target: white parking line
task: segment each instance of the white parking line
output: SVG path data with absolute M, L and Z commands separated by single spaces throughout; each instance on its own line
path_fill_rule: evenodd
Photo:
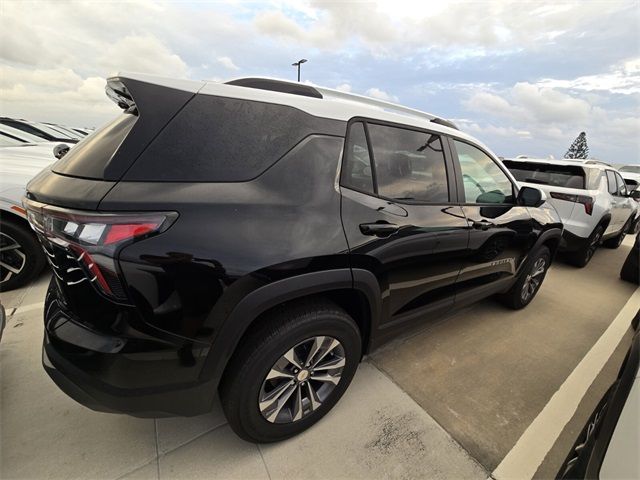
M 39 303 L 35 303 L 22 306 L 22 305 L 14 309 L 14 310 L 11 315 L 12 316 L 17 315 L 15 314 L 20 314 L 35 310 L 42 310 L 44 307 L 44 302 L 37 302 Z
M 633 294 L 611 324 L 552 397 L 540 413 L 525 431 L 510 451 L 494 471 L 492 476 L 499 480 L 532 478 L 561 433 L 576 411 L 586 392 L 611 356 L 630 326 L 630 322 L 640 309 L 640 287 Z

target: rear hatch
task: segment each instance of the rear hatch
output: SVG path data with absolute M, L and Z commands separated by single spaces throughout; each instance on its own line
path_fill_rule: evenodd
M 580 165 L 553 164 L 553 161 L 547 162 L 512 160 L 503 160 L 504 164 L 514 176 L 519 184 L 538 188 L 546 193 L 549 202 L 553 204 L 561 218 L 566 221 L 576 213 L 576 208 L 584 209 L 585 213 L 591 214 L 594 198 L 588 193 L 589 183 L 588 172 Z
M 62 207 L 96 210 L 104 197 L 123 176 L 150 143 L 167 124 L 205 83 L 188 81 L 158 84 L 157 77 L 145 82 L 143 75 L 132 79 L 117 76 L 107 80 L 107 94 L 124 112 L 86 137 L 48 170 L 35 177 L 27 186 L 27 197 L 33 200 Z
M 124 211 L 127 207 L 106 212 L 100 209 L 100 203 L 131 167 L 146 148 L 180 110 L 191 100 L 204 83 L 200 82 L 176 82 L 175 89 L 170 82 L 158 84 L 158 77 L 148 82 L 141 75 L 135 79 L 118 77 L 110 78 L 107 84 L 107 94 L 123 111 L 119 116 L 91 134 L 71 149 L 63 158 L 41 172 L 28 183 L 25 204 L 30 224 L 37 234 L 52 268 L 62 304 L 94 328 L 109 332 L 118 305 L 131 305 L 118 264 L 119 251 L 134 241 L 162 233 L 176 220 L 177 213 L 162 211 Z

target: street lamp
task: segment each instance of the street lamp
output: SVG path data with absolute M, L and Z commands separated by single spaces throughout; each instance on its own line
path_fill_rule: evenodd
M 297 66 L 297 81 L 300 82 L 300 67 L 303 63 L 307 62 L 307 59 L 300 59 L 299 61 L 292 64 L 292 66 Z

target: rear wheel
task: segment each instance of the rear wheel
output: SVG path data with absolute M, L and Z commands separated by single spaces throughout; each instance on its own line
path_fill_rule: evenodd
M 542 246 L 532 254 L 519 278 L 509 291 L 500 297 L 502 303 L 513 309 L 521 309 L 528 305 L 533 299 L 537 293 L 545 277 L 551 261 L 551 255 L 549 250 L 546 246 Z
M 250 333 L 232 359 L 226 371 L 220 387 L 220 394 L 223 408 L 232 429 L 243 439 L 254 442 L 272 442 L 286 439 L 303 431 L 322 418 L 335 404 L 346 390 L 354 375 L 361 357 L 361 340 L 358 328 L 350 317 L 336 305 L 322 300 L 313 300 L 278 309 L 260 321 L 261 325 Z
M 45 259 L 43 251 L 34 234 L 26 226 L 3 217 L 0 223 L 0 291 L 6 291 L 18 288 L 25 285 L 41 272 L 45 264 Z
M 594 230 L 588 240 L 586 245 L 579 250 L 566 254 L 567 261 L 573 265 L 581 268 L 585 266 L 590 262 L 601 241 L 604 232 L 604 228 L 602 225 L 598 225 Z
M 613 249 L 617 249 L 622 243 L 628 231 L 630 225 L 633 219 L 630 217 L 624 225 L 620 232 L 616 236 L 606 240 L 603 242 L 603 246 Z

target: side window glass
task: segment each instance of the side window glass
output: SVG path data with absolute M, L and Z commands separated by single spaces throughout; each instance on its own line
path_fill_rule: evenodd
M 615 177 L 613 171 L 607 170 L 606 173 L 609 193 L 613 195 L 616 195 L 618 190 Z
M 445 159 L 442 141 L 438 135 L 406 129 L 372 124 L 368 124 L 369 132 L 376 172 L 377 190 L 381 196 L 402 201 L 414 201 L 430 203 L 449 203 L 449 197 Z
M 458 156 L 462 173 L 466 203 L 491 204 L 514 204 L 513 187 L 511 181 L 507 176 L 489 156 L 477 148 L 466 143 L 454 140 L 455 146 Z
M 626 196 L 627 194 L 627 188 L 625 183 L 621 176 L 617 173 L 615 173 L 616 180 L 617 184 L 617 188 L 618 194 L 622 196 Z
M 346 187 L 369 193 L 374 193 L 372 172 L 369 152 L 366 139 L 363 123 L 359 122 L 351 124 L 346 144 L 345 155 L 341 174 L 342 184 Z

